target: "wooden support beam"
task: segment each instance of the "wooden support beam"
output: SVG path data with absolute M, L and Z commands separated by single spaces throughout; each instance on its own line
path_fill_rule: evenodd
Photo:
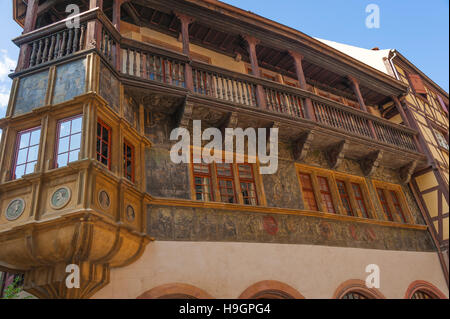
M 392 97 L 392 98 L 397 109 L 401 117 L 403 122 L 407 127 L 411 127 L 411 126 L 406 115 L 402 104 L 398 98 L 399 97 L 393 96 Z
M 360 160 L 360 166 L 365 176 L 369 176 L 373 174 L 373 173 L 379 165 L 380 162 L 382 158 L 382 152 L 379 150 L 369 154 L 369 155 L 364 158 Z
M 184 14 L 178 13 L 174 13 L 180 21 L 181 25 L 181 29 L 183 53 L 191 59 L 190 47 L 189 30 L 189 25 L 193 23 L 194 19 Z M 185 67 L 185 78 L 186 88 L 192 92 L 194 91 L 193 76 L 192 68 L 190 64 L 186 62 Z
M 259 66 L 258 61 L 256 50 L 256 45 L 259 44 L 259 40 L 251 36 L 247 35 L 243 35 L 244 40 L 248 43 L 248 52 L 250 59 L 252 70 L 252 74 L 256 77 L 261 77 L 261 74 Z M 267 108 L 266 98 L 263 87 L 259 83 L 256 87 L 256 96 L 258 105 L 262 110 Z
M 121 10 L 121 6 L 123 2 L 123 0 L 113 0 L 113 5 L 112 22 L 116 29 L 120 32 L 120 26 Z
M 400 180 L 403 184 L 407 184 L 410 182 L 412 174 L 413 174 L 417 166 L 417 161 L 415 160 L 400 168 L 399 172 Z
M 295 140 L 293 144 L 293 156 L 295 161 L 300 161 L 304 160 L 308 153 L 311 147 L 314 137 L 314 133 L 313 131 L 309 131 L 302 134 L 299 139 Z
M 329 147 L 325 152 L 325 156 L 329 165 L 330 168 L 333 169 L 337 168 L 342 162 L 344 158 L 345 152 L 347 151 L 349 143 L 345 140 Z
M 307 90 L 307 84 L 303 69 L 302 60 L 303 60 L 303 56 L 297 52 L 293 51 L 289 51 L 289 53 L 293 59 L 296 70 L 297 78 L 299 82 L 300 88 L 304 90 Z M 312 102 L 310 98 L 306 98 L 305 101 L 305 117 L 313 121 L 317 121 L 316 120 L 315 114 Z
M 134 7 L 132 7 L 131 3 L 127 2 L 128 3 L 124 3 L 123 7 L 125 11 L 129 14 L 135 25 L 141 26 L 141 21 L 139 17 L 137 12 Z
M 346 77 L 348 78 L 350 85 L 351 86 L 358 101 L 361 109 L 362 110 L 365 112 L 368 112 L 368 110 L 361 93 L 358 80 L 351 76 Z

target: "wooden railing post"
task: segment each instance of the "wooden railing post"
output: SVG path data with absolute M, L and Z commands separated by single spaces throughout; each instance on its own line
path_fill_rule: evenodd
M 97 20 L 92 20 L 87 23 L 86 40 L 86 46 L 85 44 L 86 49 L 97 48 L 101 49 L 100 48 L 102 37 L 102 27 L 101 23 Z M 103 7 L 103 0 L 90 0 L 90 5 L 89 10 L 99 7 L 98 8 L 102 9 Z
M 187 55 L 191 61 L 190 47 L 189 32 L 189 25 L 194 22 L 194 19 L 186 15 L 180 13 L 176 13 L 177 18 L 180 20 L 181 24 L 182 43 L 183 49 L 183 54 Z M 193 76 L 192 67 L 189 63 L 185 63 L 185 82 L 186 88 L 193 93 L 194 89 Z
M 248 51 L 250 58 L 252 69 L 252 74 L 257 77 L 260 77 L 261 75 L 258 62 L 256 51 L 256 46 L 259 42 L 260 41 L 255 38 L 247 35 L 242 36 L 246 41 L 248 45 Z M 259 83 L 256 87 L 256 97 L 258 106 L 262 109 L 267 109 L 266 96 L 264 90 L 264 89 Z
M 293 59 L 294 61 L 295 66 L 298 80 L 300 85 L 300 89 L 307 90 L 307 86 L 306 79 L 304 73 L 302 64 L 303 56 L 297 52 L 291 51 L 289 51 L 289 53 Z M 308 119 L 315 121 L 317 120 L 315 115 L 314 108 L 312 102 L 310 98 L 306 98 L 305 101 L 305 117 Z
M 351 76 L 348 76 L 349 81 L 353 89 L 361 108 L 364 112 L 368 113 L 368 110 L 361 93 L 358 80 Z M 378 138 L 372 122 L 369 118 L 368 123 L 369 129 L 373 138 L 378 140 Z
M 123 0 L 114 0 L 113 5 L 112 23 L 114 25 L 118 32 L 120 32 L 120 24 L 121 10 L 121 6 L 123 2 Z M 122 53 L 121 49 L 120 44 L 119 42 L 116 42 L 115 47 L 115 60 L 116 58 L 115 64 L 117 71 L 121 71 L 122 67 L 121 63 L 122 59 Z

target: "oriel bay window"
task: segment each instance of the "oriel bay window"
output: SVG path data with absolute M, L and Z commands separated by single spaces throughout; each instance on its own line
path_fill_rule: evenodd
M 302 193 L 304 206 L 306 210 L 319 211 L 326 213 L 338 214 L 355 217 L 366 218 L 373 218 L 374 213 L 372 213 L 374 209 L 370 201 L 369 193 L 364 178 L 336 172 L 330 170 L 297 164 L 298 175 Z
M 81 146 L 82 117 L 81 115 L 67 119 L 64 119 L 58 122 L 57 129 L 56 157 L 56 167 L 62 167 L 67 166 L 68 163 L 73 162 L 78 160 L 78 158 Z
M 96 146 L 97 160 L 101 163 L 106 166 L 110 169 L 111 167 L 111 129 L 106 124 L 99 120 L 97 123 L 97 141 Z
M 16 150 L 13 169 L 12 172 L 12 179 L 18 179 L 23 177 L 24 175 L 32 173 L 35 171 L 35 166 L 37 163 L 38 158 L 41 130 L 40 126 L 35 128 L 24 131 L 18 133 L 16 145 Z
M 209 164 L 203 163 L 192 163 L 191 166 L 192 181 L 191 185 L 192 193 L 192 199 L 207 202 L 221 202 L 231 204 L 239 204 L 256 206 L 261 204 L 260 198 L 261 194 L 260 182 L 256 173 L 257 169 L 255 164 L 243 163 L 236 164 L 226 163 L 213 163 Z

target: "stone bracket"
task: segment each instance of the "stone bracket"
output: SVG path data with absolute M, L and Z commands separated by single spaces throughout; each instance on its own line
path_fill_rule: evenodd
M 189 127 L 190 122 L 192 119 L 193 112 L 194 108 L 194 104 L 193 102 L 185 101 L 185 102 L 180 108 L 177 115 L 177 126 L 180 127 L 188 129 Z
M 417 166 L 417 160 L 415 160 L 404 166 L 399 170 L 400 179 L 403 184 L 406 184 L 410 182 L 412 174 L 413 174 Z
M 328 164 L 331 169 L 334 169 L 338 167 L 341 163 L 344 158 L 344 155 L 347 149 L 349 144 L 346 140 L 344 140 L 334 145 L 329 147 L 325 152 L 325 156 L 327 160 Z
M 369 154 L 369 155 L 364 158 L 360 160 L 360 166 L 365 176 L 369 176 L 372 175 L 375 170 L 379 165 L 380 162 L 382 158 L 382 152 L 378 150 Z
M 305 158 L 309 151 L 314 138 L 314 134 L 312 130 L 307 132 L 303 133 L 301 137 L 293 143 L 293 152 L 294 160 L 299 161 L 303 160 Z

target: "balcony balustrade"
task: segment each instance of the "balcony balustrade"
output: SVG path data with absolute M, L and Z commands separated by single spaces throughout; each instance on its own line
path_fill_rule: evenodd
M 332 100 L 316 95 L 311 92 L 249 75 L 238 73 L 200 62 L 192 61 L 186 55 L 159 47 L 122 37 L 100 10 L 96 9 L 80 14 L 81 25 L 80 29 L 66 29 L 65 20 L 27 34 L 15 39 L 17 45 L 27 45 L 31 47 L 28 62 L 20 72 L 62 59 L 77 53 L 95 50 L 123 76 L 146 80 L 185 89 L 192 87 L 192 94 L 197 96 L 233 104 L 239 107 L 260 108 L 257 97 L 257 86 L 262 86 L 266 98 L 264 110 L 296 119 L 311 120 L 305 117 L 305 99 L 311 99 L 316 122 L 322 125 L 349 134 L 370 139 L 409 151 L 418 151 L 414 139 L 416 132 L 409 128 L 396 124 L 362 111 L 344 105 Z M 89 38 L 90 27 L 93 31 L 95 41 Z M 193 75 L 188 79 L 187 74 Z M 189 67 L 191 72 L 185 70 Z M 189 81 L 192 85 L 188 86 Z

